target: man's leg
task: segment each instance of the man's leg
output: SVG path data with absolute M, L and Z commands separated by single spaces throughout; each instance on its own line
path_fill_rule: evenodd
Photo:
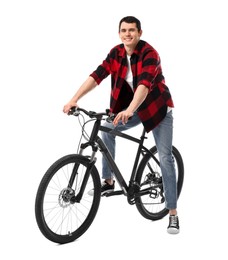
M 112 123 L 105 122 L 103 125 L 106 127 L 120 131 L 124 131 L 133 127 L 141 123 L 141 122 L 137 114 L 135 112 L 131 119 L 126 123 L 128 124 L 123 125 L 122 122 L 119 122 L 118 126 L 115 127 Z M 102 139 L 105 144 L 109 150 L 113 158 L 115 159 L 115 149 L 116 147 L 115 136 L 111 134 L 104 132 L 102 132 L 101 135 L 102 135 Z M 111 170 L 105 158 L 103 156 L 102 159 L 102 178 L 110 185 L 114 184 L 113 183 L 113 175 Z
M 176 176 L 176 172 L 173 158 L 172 153 L 172 149 L 173 127 L 173 120 L 172 111 L 170 111 L 163 120 L 153 131 L 153 133 L 159 156 L 163 180 L 166 203 L 166 207 L 169 211 L 170 216 L 173 216 L 177 216 L 177 194 Z M 179 224 L 177 222 L 178 229 L 173 232 L 179 232 Z M 172 221 L 178 221 L 177 217 L 175 219 L 172 217 Z

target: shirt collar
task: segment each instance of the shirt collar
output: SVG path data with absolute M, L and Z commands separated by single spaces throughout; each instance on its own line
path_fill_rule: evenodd
M 143 45 L 144 41 L 140 40 L 139 39 L 138 45 L 137 43 L 136 47 L 132 55 L 133 55 L 133 54 L 138 55 Z M 124 47 L 124 44 L 120 44 L 120 49 L 119 56 L 125 57 L 124 56 L 126 55 L 126 51 Z

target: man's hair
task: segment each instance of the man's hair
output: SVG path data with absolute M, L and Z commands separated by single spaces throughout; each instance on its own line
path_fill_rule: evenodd
M 141 23 L 136 17 L 132 16 L 127 16 L 123 18 L 122 18 L 119 23 L 119 31 L 120 33 L 120 29 L 122 22 L 131 23 L 135 23 L 138 30 L 139 31 L 141 31 Z

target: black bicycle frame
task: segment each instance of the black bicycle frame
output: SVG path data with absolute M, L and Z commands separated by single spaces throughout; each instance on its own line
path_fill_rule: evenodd
M 123 194 L 128 195 L 129 190 L 131 185 L 135 183 L 136 172 L 139 163 L 140 155 L 145 155 L 147 152 L 159 165 L 159 162 L 152 152 L 143 145 L 144 141 L 147 137 L 145 137 L 146 132 L 144 128 L 140 139 L 131 136 L 127 134 L 121 132 L 115 129 L 112 129 L 107 127 L 101 126 L 101 116 L 95 121 L 89 141 L 85 143 L 81 144 L 80 149 L 81 147 L 79 154 L 83 155 L 82 154 L 83 150 L 89 146 L 92 147 L 93 154 L 90 158 L 91 164 L 89 168 L 86 172 L 86 176 L 88 177 L 90 170 L 95 162 L 95 154 L 99 148 L 102 154 L 107 161 L 111 170 L 112 170 L 114 175 L 120 186 L 123 192 L 119 191 L 115 192 L 115 194 Z M 102 140 L 98 135 L 99 130 L 108 133 L 134 142 L 139 144 L 132 171 L 129 183 L 129 187 L 126 183 L 122 175 L 113 158 L 108 149 Z M 78 166 L 77 163 L 74 168 L 72 176 L 70 181 L 70 185 L 73 183 Z M 81 195 L 84 191 L 85 184 L 80 188 L 80 193 Z M 83 183 L 87 183 L 87 178 L 85 178 Z
M 101 131 L 106 132 L 115 136 L 119 136 L 120 137 L 134 142 L 139 144 L 136 155 L 135 160 L 132 171 L 129 183 L 129 186 L 126 183 L 122 175 L 113 158 L 106 146 L 102 140 L 98 135 L 96 138 L 96 142 L 98 145 L 100 150 L 104 157 L 107 161 L 111 170 L 112 170 L 115 177 L 123 191 L 125 195 L 127 195 L 129 188 L 130 185 L 134 183 L 135 181 L 136 173 L 139 162 L 140 156 L 146 154 L 148 152 L 159 165 L 159 161 L 157 159 L 149 149 L 148 149 L 143 145 L 144 141 L 147 137 L 145 136 L 146 132 L 144 128 L 141 136 L 140 139 L 131 136 L 127 134 L 121 132 L 115 129 L 107 128 L 109 127 L 100 126 L 99 129 Z

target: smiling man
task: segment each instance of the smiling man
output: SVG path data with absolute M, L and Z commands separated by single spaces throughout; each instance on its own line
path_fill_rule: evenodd
M 112 48 L 105 59 L 80 87 L 70 101 L 63 108 L 64 113 L 68 113 L 72 106 L 78 106 L 78 100 L 102 82 L 102 80 L 111 74 L 111 89 L 110 110 L 117 115 L 112 123 L 104 122 L 105 126 L 123 131 L 142 123 L 147 132 L 152 131 L 160 159 L 166 202 L 166 208 L 169 209 L 169 224 L 167 229 L 168 233 L 175 234 L 179 233 L 179 220 L 177 214 L 177 197 L 176 176 L 174 164 L 172 157 L 173 116 L 172 115 L 173 101 L 169 90 L 165 83 L 158 52 L 148 43 L 140 39 L 142 34 L 141 24 L 139 20 L 132 16 L 128 16 L 121 19 L 119 23 L 119 36 L 122 43 Z M 113 191 L 115 183 L 112 173 L 104 157 L 102 160 L 102 178 L 104 179 L 101 190 L 101 194 Z M 102 133 L 102 139 L 115 159 L 115 137 L 107 133 Z M 131 117 L 131 120 L 127 120 Z

